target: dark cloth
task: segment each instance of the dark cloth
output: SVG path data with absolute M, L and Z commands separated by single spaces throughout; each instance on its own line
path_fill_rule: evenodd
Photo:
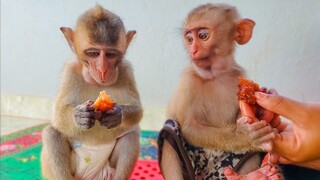
M 255 153 L 235 152 L 226 152 L 219 150 L 207 149 L 199 147 L 194 146 L 185 141 L 181 133 L 180 127 L 177 121 L 168 119 L 159 134 L 158 142 L 159 150 L 159 164 L 161 164 L 163 143 L 166 139 L 170 145 L 174 148 L 178 155 L 181 162 L 184 179 L 192 180 L 197 176 L 204 177 L 205 180 L 210 179 L 226 179 L 223 173 L 223 169 L 226 167 L 230 167 L 237 171 L 241 168 L 242 164 Z
M 281 169 L 285 179 L 288 180 L 320 180 L 320 170 L 317 170 L 305 168 L 297 166 L 291 165 L 285 165 L 281 164 L 279 165 Z

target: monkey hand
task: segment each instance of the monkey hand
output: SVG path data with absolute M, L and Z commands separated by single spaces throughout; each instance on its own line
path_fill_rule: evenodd
M 109 129 L 114 128 L 121 124 L 122 116 L 122 109 L 117 105 L 115 105 L 112 109 L 104 111 L 101 112 L 101 114 L 100 125 L 103 126 L 107 127 Z
M 238 125 L 242 127 L 246 132 L 249 140 L 253 147 L 267 151 L 270 151 L 272 148 L 272 141 L 275 139 L 277 131 L 273 128 L 264 120 L 254 122 L 250 124 L 248 122 L 248 117 L 242 117 L 237 121 Z
M 77 124 L 80 128 L 87 129 L 89 129 L 94 126 L 95 120 L 95 113 L 94 109 L 92 105 L 93 105 L 93 101 L 87 101 L 84 103 L 79 105 L 75 108 L 74 113 L 75 120 Z
M 250 105 L 243 101 L 239 101 L 239 104 L 242 116 L 237 122 L 237 124 L 243 128 L 246 131 L 250 141 L 253 146 L 259 149 L 270 151 L 272 148 L 272 142 L 275 138 L 276 134 L 276 131 L 264 120 L 259 121 L 255 116 L 255 115 L 254 111 Z

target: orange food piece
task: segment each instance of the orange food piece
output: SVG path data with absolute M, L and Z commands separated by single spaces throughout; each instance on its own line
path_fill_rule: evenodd
M 261 91 L 259 85 L 253 81 L 242 77 L 239 77 L 239 82 L 238 87 L 239 89 L 237 94 L 238 98 L 238 100 L 240 100 L 244 101 L 249 104 L 256 104 L 256 97 L 254 96 L 254 92 L 259 91 Z
M 105 111 L 111 109 L 112 109 L 115 104 L 115 103 L 106 92 L 107 91 L 101 91 L 99 95 L 94 103 L 94 107 L 96 111 Z

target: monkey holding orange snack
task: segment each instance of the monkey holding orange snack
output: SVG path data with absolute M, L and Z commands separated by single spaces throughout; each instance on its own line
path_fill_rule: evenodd
M 114 114 L 119 114 L 119 116 L 122 116 L 121 113 L 117 113 L 120 109 L 107 93 L 106 91 L 101 91 L 99 94 L 99 95 L 95 101 L 91 106 L 93 107 L 96 115 L 97 116 L 96 119 L 99 119 L 101 126 L 105 126 L 110 129 L 111 128 L 118 126 L 121 122 L 121 118 L 117 118 L 120 120 L 116 121 L 112 121 L 109 116 L 114 116 Z
M 99 95 L 93 105 L 95 110 L 98 111 L 105 111 L 113 108 L 115 104 L 115 103 L 106 92 L 107 91 L 101 91 Z

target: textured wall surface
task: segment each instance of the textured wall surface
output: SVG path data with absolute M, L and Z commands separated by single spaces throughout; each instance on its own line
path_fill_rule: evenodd
M 247 71 L 249 77 L 264 86 L 276 88 L 280 94 L 304 101 L 320 101 L 320 48 L 320 1 L 312 0 L 301 1 L 297 0 L 270 1 L 240 0 L 231 0 L 227 1 L 220 1 L 236 6 L 242 16 L 253 19 L 256 23 L 252 40 L 246 45 L 237 47 L 236 59 Z M 57 91 L 60 79 L 60 71 L 65 62 L 72 59 L 73 55 L 59 28 L 63 26 L 74 27 L 76 18 L 87 9 L 94 6 L 97 2 L 90 0 L 70 0 L 66 1 L 60 0 L 53 1 L 45 0 L 1 0 L 1 94 L 12 94 L 53 99 Z M 157 112 L 161 114 L 169 98 L 179 79 L 179 75 L 184 66 L 189 62 L 182 41 L 181 28 L 183 19 L 192 8 L 200 4 L 214 1 L 194 0 L 179 0 L 175 1 L 169 0 L 154 1 L 146 0 L 133 1 L 117 0 L 97 0 L 101 5 L 119 15 L 123 20 L 127 30 L 136 29 L 137 33 L 128 51 L 127 58 L 134 66 L 136 78 L 141 95 L 143 104 L 146 108 L 148 114 L 153 118 L 157 118 Z

